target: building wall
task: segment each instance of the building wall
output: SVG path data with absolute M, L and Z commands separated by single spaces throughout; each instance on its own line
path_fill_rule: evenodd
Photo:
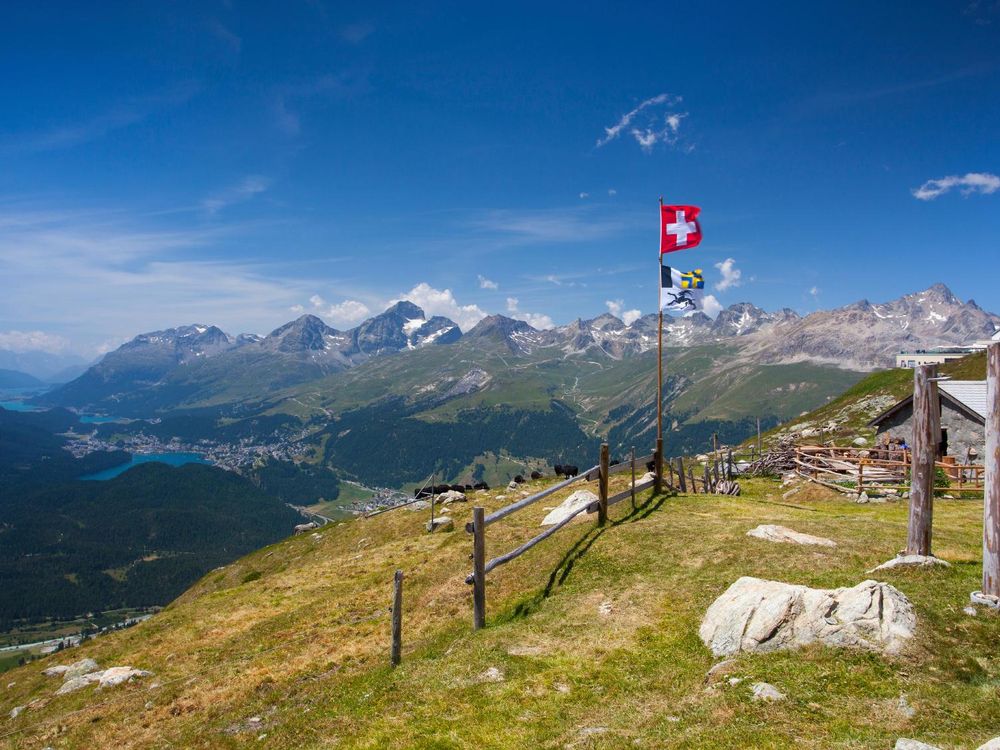
M 981 462 L 985 453 L 985 430 L 983 425 L 969 418 L 946 401 L 942 400 L 941 427 L 948 430 L 948 455 L 955 456 L 958 463 L 964 463 L 970 447 L 975 447 L 979 456 L 977 463 Z M 876 438 L 884 433 L 888 433 L 892 437 L 901 437 L 912 447 L 912 426 L 913 412 L 911 403 L 881 423 L 877 429 Z
M 902 368 L 910 368 L 926 364 L 941 364 L 966 357 L 966 353 L 902 353 L 896 355 L 896 366 Z

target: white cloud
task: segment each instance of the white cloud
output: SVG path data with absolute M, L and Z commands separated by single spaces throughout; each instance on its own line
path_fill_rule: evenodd
M 708 294 L 704 296 L 703 303 L 703 312 L 710 317 L 715 318 L 723 308 L 722 304 L 717 299 L 714 295 Z
M 817 286 L 812 286 L 807 292 L 815 299 L 820 295 L 821 291 Z
M 202 201 L 202 207 L 210 214 L 214 214 L 229 206 L 247 201 L 267 190 L 270 185 L 270 180 L 264 176 L 256 175 L 249 175 L 235 185 L 211 196 Z
M 613 197 L 617 195 L 617 190 L 613 188 L 609 188 L 607 192 L 608 196 Z
M 989 173 L 968 173 L 963 176 L 953 175 L 938 179 L 929 180 L 918 188 L 911 191 L 915 198 L 925 201 L 933 200 L 955 188 L 959 188 L 962 195 L 967 196 L 975 193 L 984 194 L 990 194 L 1000 190 L 1000 176 Z
M 474 304 L 464 305 L 459 304 L 449 289 L 439 290 L 432 287 L 425 282 L 421 282 L 408 292 L 402 295 L 401 299 L 409 300 L 424 310 L 428 317 L 439 315 L 447 317 L 456 322 L 463 331 L 467 331 L 486 316 L 486 312 Z M 400 300 L 392 300 L 389 305 L 393 304 Z
M 330 305 L 322 315 L 327 318 L 336 326 L 350 326 L 360 322 L 370 316 L 371 311 L 367 305 L 360 301 L 347 299 L 339 303 Z
M 579 198 L 582 199 L 588 199 L 591 195 L 587 192 L 580 192 L 579 194 Z
M 624 132 L 632 136 L 644 151 L 649 152 L 658 144 L 674 145 L 678 142 L 681 123 L 688 113 L 684 112 L 666 111 L 682 103 L 682 98 L 663 93 L 639 103 L 637 107 L 621 116 L 615 125 L 604 128 L 605 135 L 597 140 L 596 145 L 599 148 L 616 139 Z
M 585 242 L 615 236 L 630 228 L 630 223 L 623 219 L 611 218 L 594 218 L 593 210 L 588 204 L 569 209 L 551 209 L 516 211 L 494 210 L 476 218 L 473 223 L 476 228 L 524 243 Z
M 522 320 L 526 322 L 534 328 L 540 330 L 550 329 L 554 327 L 554 323 L 550 316 L 544 314 L 523 312 L 519 310 L 519 300 L 514 297 L 508 297 L 506 301 L 507 305 L 507 310 L 514 319 Z
M 65 351 L 69 346 L 69 341 L 63 337 L 38 330 L 28 331 L 11 330 L 0 333 L 0 350 L 4 350 L 16 352 L 41 351 L 56 354 Z
M 619 299 L 604 300 L 604 304 L 608 306 L 608 312 L 620 319 L 625 325 L 629 326 L 642 317 L 642 312 L 638 310 L 625 310 L 625 300 Z
M 301 304 L 296 304 L 289 307 L 289 310 L 293 313 L 299 315 L 303 313 L 305 309 Z
M 479 288 L 482 289 L 496 290 L 499 289 L 499 284 L 487 278 L 482 275 L 478 275 Z
M 309 297 L 310 304 L 315 308 L 321 308 L 326 304 L 324 299 L 320 296 L 316 294 Z
M 741 286 L 742 282 L 741 280 L 742 272 L 735 267 L 735 260 L 732 258 L 727 258 L 722 262 L 714 264 L 715 268 L 719 270 L 722 276 L 721 280 L 714 285 L 715 289 L 720 292 L 732 288 Z

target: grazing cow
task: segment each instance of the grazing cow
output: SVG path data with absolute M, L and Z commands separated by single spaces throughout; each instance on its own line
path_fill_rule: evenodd
M 465 485 L 459 484 L 454 484 L 449 486 L 449 491 L 461 492 L 465 492 Z
M 646 471 L 649 472 L 655 472 L 655 462 L 656 461 L 652 460 L 646 463 Z
M 573 465 L 562 465 L 562 472 L 567 478 L 576 476 L 579 474 L 579 470 L 577 466 Z
M 472 484 L 465 484 L 464 487 L 464 491 L 469 492 L 467 491 L 471 491 L 475 488 Z
M 564 472 L 563 469 L 563 465 L 557 464 L 553 466 L 555 476 L 563 476 Z
M 525 481 L 524 477 L 520 474 L 517 474 L 513 479 L 514 482 L 518 484 L 524 483 Z
M 473 485 L 473 489 L 478 491 L 479 490 L 489 490 L 490 488 L 488 484 L 484 482 L 480 482 Z
M 432 492 L 432 488 L 419 488 L 414 490 L 414 498 L 423 498 L 431 496 Z
M 536 480 L 541 478 L 542 476 L 541 472 L 540 472 L 536 470 L 531 472 L 530 477 L 532 480 Z
M 433 490 L 434 494 L 442 494 L 450 490 L 451 486 L 447 484 L 442 484 L 438 485 L 434 485 Z

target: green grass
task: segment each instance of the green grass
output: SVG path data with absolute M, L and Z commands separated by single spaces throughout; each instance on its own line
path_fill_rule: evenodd
M 488 628 L 472 632 L 469 588 L 461 581 L 469 569 L 470 538 L 463 532 L 424 534 L 425 513 L 401 510 L 291 538 L 210 574 L 171 606 L 140 626 L 9 673 L 15 687 L 0 693 L 0 717 L 15 705 L 43 702 L 13 721 L 0 719 L 0 736 L 19 727 L 26 731 L 0 740 L 0 746 L 238 748 L 253 743 L 275 748 L 620 748 L 888 748 L 902 735 L 950 749 L 978 747 L 1000 728 L 1000 617 L 961 611 L 980 582 L 981 503 L 938 500 L 934 510 L 934 551 L 954 564 L 949 569 L 881 575 L 911 598 L 919 618 L 916 639 L 897 657 L 823 648 L 738 658 L 735 674 L 742 682 L 708 689 L 703 678 L 714 661 L 696 633 L 707 606 L 741 575 L 751 575 L 820 587 L 851 586 L 868 577 L 867 570 L 894 555 L 905 541 L 907 508 L 901 503 L 859 505 L 813 488 L 786 503 L 776 482 L 745 482 L 743 497 L 645 497 L 635 513 L 626 501 L 611 510 L 611 524 L 599 530 L 591 516 L 572 524 L 516 561 L 491 573 L 487 590 Z M 91 689 L 53 698 L 56 682 L 39 674 L 46 665 L 83 656 L 153 670 L 161 687 L 150 689 L 151 679 L 99 694 Z M 544 506 L 555 505 L 565 492 L 488 528 L 488 552 L 497 555 L 537 532 Z M 837 540 L 837 548 L 804 548 L 747 538 L 746 531 L 759 523 L 778 523 Z M 391 573 L 405 571 L 403 666 L 387 668 Z M 776 705 L 751 702 L 749 684 L 759 680 L 775 684 L 789 699 Z M 448 508 L 459 530 L 471 514 L 470 502 Z M 493 492 L 473 496 L 489 509 L 500 505 Z M 505 675 L 498 683 L 481 679 L 494 666 Z M 916 710 L 912 719 L 898 709 L 900 695 Z

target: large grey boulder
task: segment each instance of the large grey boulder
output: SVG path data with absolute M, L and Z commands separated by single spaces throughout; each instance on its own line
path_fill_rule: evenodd
M 83 676 L 101 669 L 95 660 L 88 658 L 84 658 L 68 666 L 66 670 L 62 672 L 63 679 L 67 681 L 71 679 Z
M 1000 750 L 1000 735 L 988 741 L 977 748 L 977 750 Z
M 453 490 L 448 490 L 437 497 L 438 502 L 442 504 L 448 504 L 454 502 L 466 502 L 467 498 L 465 494 L 461 492 Z
M 831 547 L 835 547 L 836 543 L 832 540 L 799 532 L 783 526 L 771 524 L 762 524 L 747 532 L 748 536 L 774 542 L 791 543 L 802 545 L 811 545 Z
M 816 642 L 830 646 L 868 649 L 892 654 L 899 651 L 915 631 L 916 619 L 912 605 L 904 595 L 889 584 L 867 580 L 853 587 L 827 590 L 742 576 L 708 608 L 699 631 L 700 637 L 716 656 L 731 656 L 742 651 L 763 652 L 797 648 Z
M 888 561 L 879 565 L 868 571 L 869 573 L 879 571 L 900 568 L 918 568 L 951 567 L 948 562 L 937 557 L 914 554 L 912 555 L 901 554 Z
M 133 679 L 152 676 L 154 674 L 148 671 L 134 668 L 130 666 L 111 667 L 98 674 L 98 689 L 116 686 L 123 683 L 132 681 Z
M 541 522 L 542 527 L 556 524 L 562 521 L 578 509 L 589 505 L 599 499 L 594 493 L 588 490 L 579 490 L 574 492 L 564 500 L 561 504 L 550 511 Z

